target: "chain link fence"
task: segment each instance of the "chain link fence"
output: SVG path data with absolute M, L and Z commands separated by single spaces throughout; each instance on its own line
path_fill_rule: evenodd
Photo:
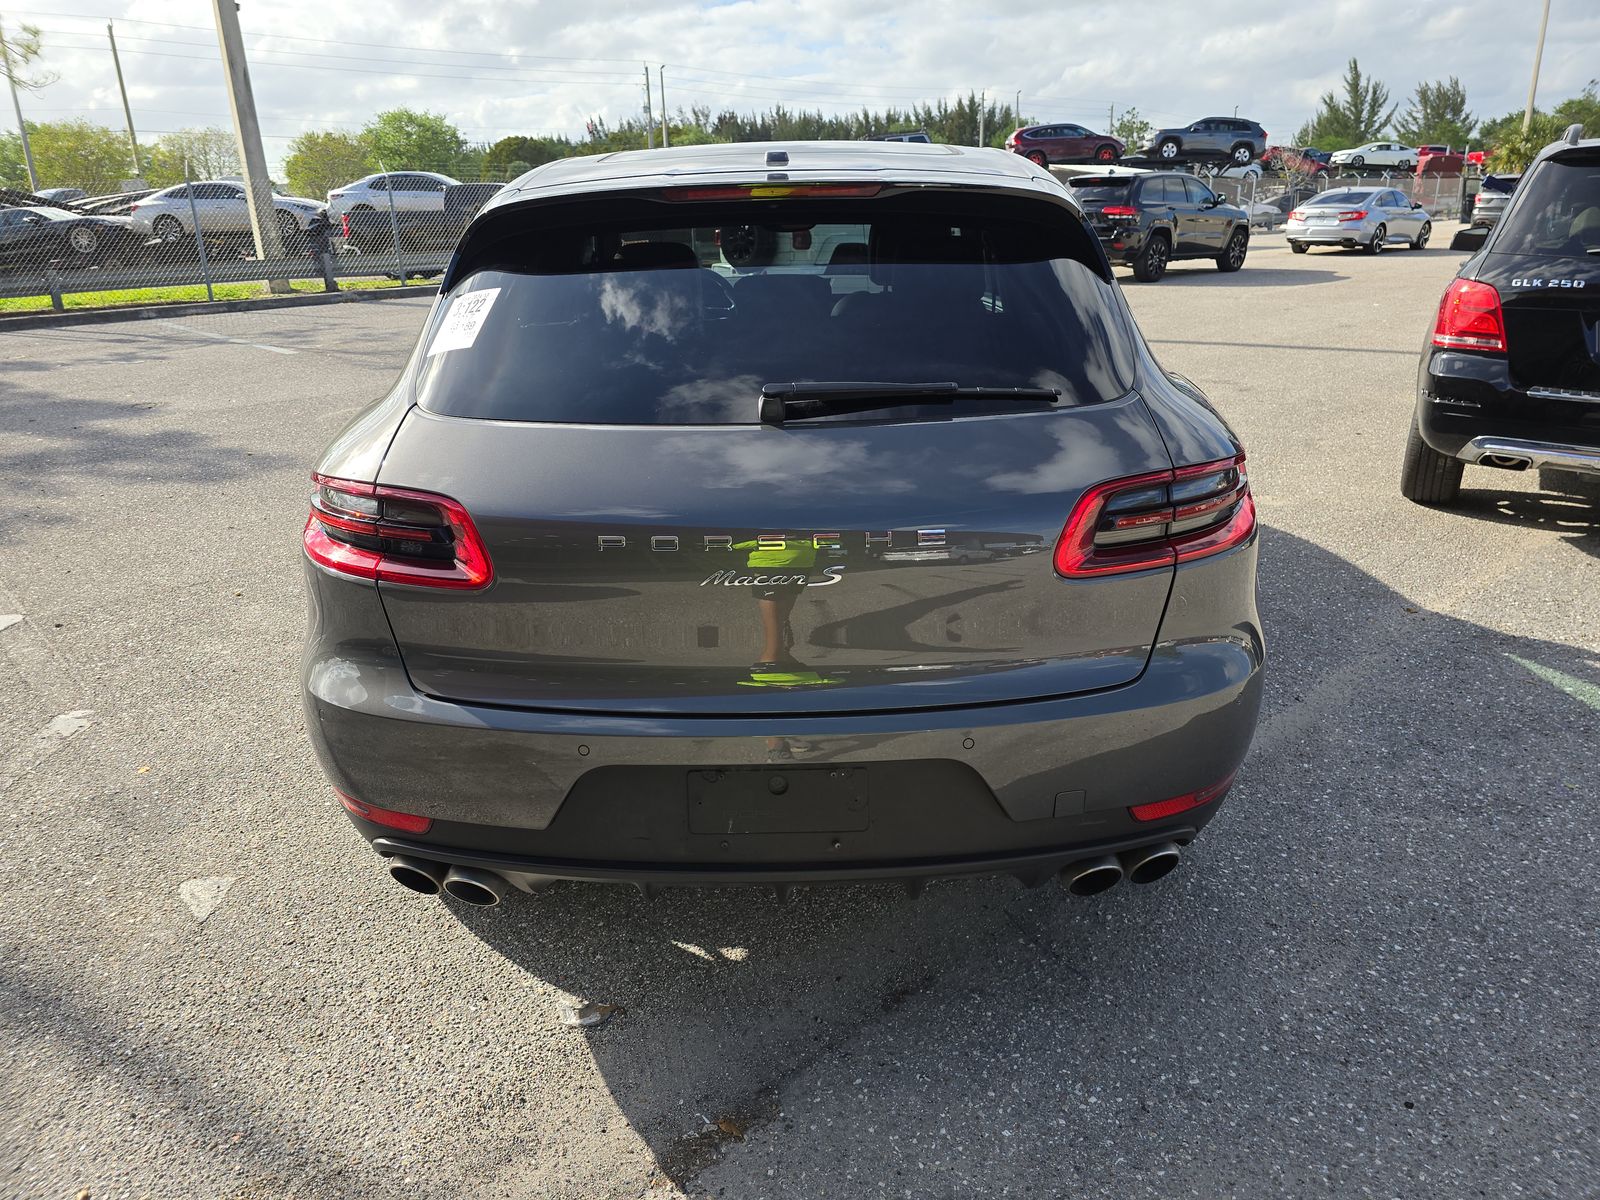
M 157 299 L 231 299 L 272 291 L 334 291 L 349 287 L 400 286 L 442 274 L 463 228 L 504 181 L 465 181 L 426 170 L 395 170 L 354 180 L 324 197 L 293 197 L 274 192 L 257 207 L 259 218 L 253 222 L 251 197 L 239 178 L 199 179 L 161 189 L 129 188 L 97 179 L 30 192 L 0 187 L 0 309 L 65 307 L 68 296 L 79 306 Z
M 1252 225 L 1264 229 L 1276 229 L 1285 223 L 1289 212 L 1312 196 L 1328 190 L 1351 188 L 1390 188 L 1402 192 L 1412 202 L 1420 202 L 1434 220 L 1462 220 L 1463 205 L 1477 189 L 1478 179 L 1475 174 L 1426 174 L 1378 172 L 1354 173 L 1319 172 L 1315 173 L 1239 170 L 1224 174 L 1202 168 L 1195 172 L 1220 196 L 1250 214 Z

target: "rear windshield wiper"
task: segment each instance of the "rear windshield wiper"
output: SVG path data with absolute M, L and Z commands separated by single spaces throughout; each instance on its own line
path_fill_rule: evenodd
M 843 381 L 770 384 L 762 386 L 759 402 L 759 420 L 766 424 L 783 424 L 786 420 L 864 412 L 893 407 L 945 404 L 968 399 L 1054 403 L 1062 396 L 1061 389 L 1038 387 L 962 386 L 954 382 L 856 382 Z

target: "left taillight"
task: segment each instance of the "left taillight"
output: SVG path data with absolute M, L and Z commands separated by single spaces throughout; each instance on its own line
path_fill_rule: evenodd
M 361 801 L 338 789 L 334 789 L 336 796 L 347 811 L 364 820 L 393 829 L 416 834 L 426 834 L 431 828 L 431 818 L 384 808 Z
M 302 539 L 307 555 L 320 566 L 337 573 L 383 582 L 452 589 L 483 589 L 493 582 L 493 564 L 469 514 L 457 501 L 435 493 L 377 485 L 313 474 L 314 490 Z
M 1170 566 L 1226 551 L 1245 542 L 1256 530 L 1255 510 L 1241 453 L 1230 459 L 1109 481 L 1088 489 L 1076 505 L 1055 547 L 1054 562 L 1056 571 L 1065 578 L 1090 578 Z

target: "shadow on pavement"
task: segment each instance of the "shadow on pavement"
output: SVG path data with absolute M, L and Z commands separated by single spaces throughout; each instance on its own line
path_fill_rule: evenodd
M 612 1099 L 673 1182 L 688 1187 L 706 1170 L 760 1177 L 763 1195 L 860 1194 L 885 1178 L 914 1195 L 999 1194 L 1009 1159 L 939 1149 L 938 1120 L 1008 1122 L 1066 1194 L 1131 1194 L 1136 1183 L 1170 1194 L 1294 1194 L 1301 1185 L 1398 1195 L 1424 1164 L 1432 1195 L 1467 1181 L 1493 1195 L 1562 1170 L 1539 1157 L 1593 1075 L 1591 1025 L 1555 1015 L 1593 1007 L 1595 892 L 1582 869 L 1600 850 L 1592 805 L 1600 774 L 1591 746 L 1600 698 L 1600 660 L 1568 645 L 1513 636 L 1424 610 L 1333 553 L 1280 531 L 1264 531 L 1261 602 L 1271 658 L 1262 726 L 1236 791 L 1176 874 L 1146 889 L 1125 885 L 1090 901 L 994 879 L 938 884 L 914 903 L 890 886 L 808 890 L 783 908 L 762 890 L 672 891 L 651 902 L 626 889 L 566 884 L 490 911 L 451 906 L 463 926 L 525 972 L 579 997 L 627 1009 L 584 1036 Z M 1514 1093 L 1519 1121 L 1492 1140 L 1480 1135 Z M 1429 1156 L 1428 1139 L 1451 1146 L 1448 1161 Z

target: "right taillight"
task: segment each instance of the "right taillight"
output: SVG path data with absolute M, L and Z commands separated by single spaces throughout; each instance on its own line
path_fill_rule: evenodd
M 467 510 L 453 499 L 433 493 L 376 485 L 312 474 L 316 486 L 303 536 L 304 549 L 312 561 L 328 570 L 365 579 L 416 586 L 470 590 L 486 588 L 493 580 L 493 565 Z
M 1295 209 L 1289 212 L 1288 219 L 1293 220 L 1302 220 L 1304 216 L 1302 210 Z
M 1255 511 L 1242 455 L 1199 465 L 1109 481 L 1091 488 L 1079 499 L 1055 547 L 1055 571 L 1066 578 L 1090 578 L 1175 565 L 1228 550 L 1246 541 L 1255 530 Z
M 1477 281 L 1457 279 L 1448 287 L 1441 300 L 1431 341 L 1434 346 L 1498 353 L 1505 353 L 1506 347 L 1504 320 L 1499 294 L 1493 286 Z
M 1112 205 L 1101 208 L 1100 213 L 1104 217 L 1125 218 L 1138 217 L 1138 209 L 1131 206 Z

